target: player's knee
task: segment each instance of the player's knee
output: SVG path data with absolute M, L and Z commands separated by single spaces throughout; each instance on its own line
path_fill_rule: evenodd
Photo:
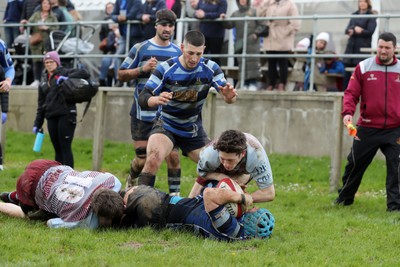
M 136 157 L 139 159 L 146 159 L 146 147 L 139 147 L 135 149 Z

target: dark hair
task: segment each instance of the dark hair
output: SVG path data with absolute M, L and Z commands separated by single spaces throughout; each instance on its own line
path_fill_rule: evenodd
M 205 38 L 203 34 L 199 31 L 193 30 L 194 31 L 190 31 L 185 34 L 184 41 L 187 43 L 197 47 L 202 46 L 205 44 Z
M 247 146 L 247 141 L 246 137 L 243 132 L 236 130 L 225 130 L 220 136 L 217 141 L 214 145 L 214 149 L 227 153 L 234 153 L 239 154 L 246 150 Z
M 66 7 L 67 5 L 67 0 L 58 0 L 58 5 L 62 7 Z
M 94 213 L 99 216 L 108 218 L 112 219 L 121 217 L 124 211 L 124 205 L 123 200 L 120 194 L 110 189 L 101 188 L 96 190 L 92 197 L 91 205 Z
M 176 22 L 176 18 L 177 20 L 176 14 L 172 11 L 166 8 L 164 9 L 158 10 L 156 13 L 156 24 L 160 23 L 169 23 L 174 25 Z
M 394 34 L 390 32 L 385 32 L 381 34 L 380 34 L 378 38 L 378 40 L 381 39 L 385 41 L 386 42 L 387 42 L 391 41 L 393 44 L 395 48 L 397 45 L 397 40 Z

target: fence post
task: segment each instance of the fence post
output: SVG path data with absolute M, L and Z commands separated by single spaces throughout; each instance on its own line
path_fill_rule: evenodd
M 335 192 L 338 188 L 341 175 L 342 150 L 343 138 L 343 126 L 341 114 L 343 98 L 342 94 L 339 96 L 334 98 L 333 107 L 333 130 L 335 130 L 333 143 L 334 145 L 332 152 L 331 159 L 330 182 L 330 193 Z
M 104 132 L 105 120 L 107 95 L 107 91 L 100 87 L 96 97 L 96 108 L 94 126 L 93 140 L 92 163 L 92 170 L 99 171 L 101 170 L 103 158 L 104 142 L 105 130 Z

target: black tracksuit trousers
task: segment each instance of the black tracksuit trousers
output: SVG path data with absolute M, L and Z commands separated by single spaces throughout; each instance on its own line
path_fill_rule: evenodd
M 344 185 L 339 190 L 339 200 L 344 201 L 348 204 L 351 204 L 354 200 L 355 195 L 360 185 L 364 173 L 369 165 L 372 161 L 379 148 L 386 158 L 386 166 L 387 170 L 386 179 L 387 205 L 387 210 L 400 210 L 399 168 L 400 162 L 400 128 L 384 129 L 369 128 L 363 127 L 358 127 L 357 138 L 353 139 L 353 144 L 350 152 L 347 158 L 348 162 L 345 169 L 342 179 Z

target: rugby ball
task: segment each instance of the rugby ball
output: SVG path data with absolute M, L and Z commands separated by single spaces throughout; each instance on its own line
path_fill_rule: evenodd
M 244 192 L 238 183 L 237 183 L 233 180 L 229 178 L 225 178 L 221 180 L 220 180 L 217 186 L 217 188 L 223 188 L 229 190 L 230 190 L 243 194 Z M 229 213 L 233 216 L 237 218 L 240 218 L 243 214 L 244 209 L 242 205 L 237 203 L 226 203 L 225 206 Z

